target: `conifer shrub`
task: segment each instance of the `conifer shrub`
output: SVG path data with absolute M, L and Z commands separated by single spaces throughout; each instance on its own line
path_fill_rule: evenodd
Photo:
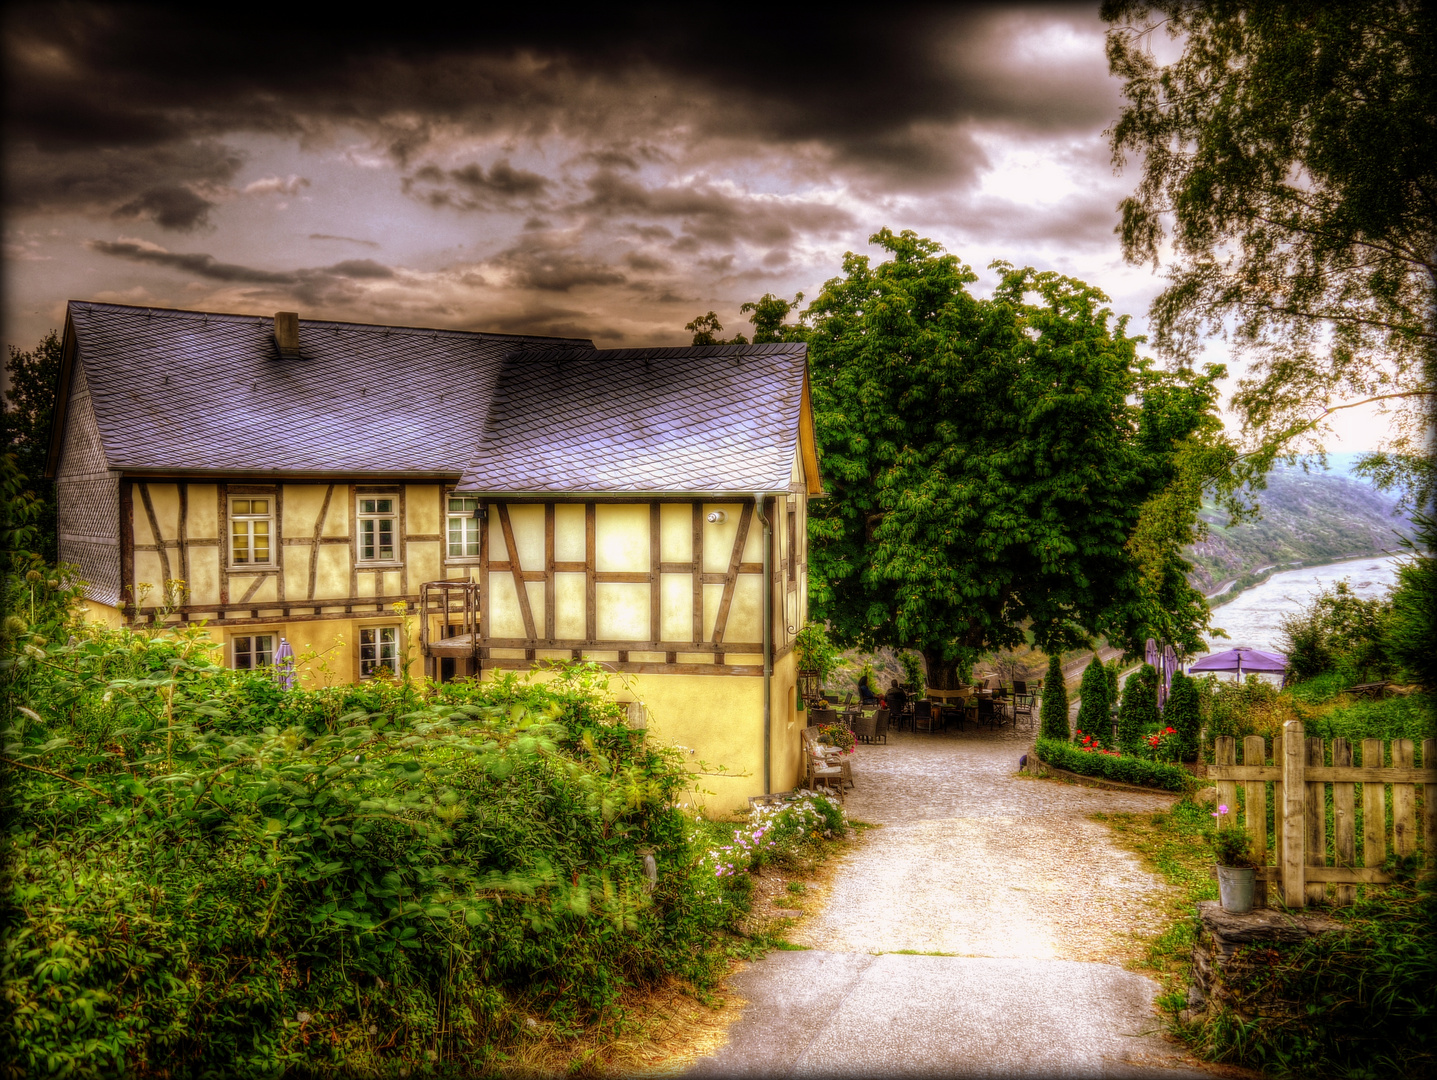
M 1067 741 L 1070 737 L 1069 722 L 1069 708 L 1059 655 L 1053 654 L 1050 658 L 1044 682 L 1040 711 L 1040 737 L 1051 740 Z
M 1112 730 L 1108 676 L 1101 661 L 1095 656 L 1085 670 L 1080 685 L 1080 706 L 1075 728 L 1082 733 L 1095 736 L 1104 746 L 1112 746 Z
M 1128 678 L 1122 695 L 1117 724 L 1119 749 L 1128 754 L 1134 754 L 1141 751 L 1144 733 L 1158 724 L 1157 695 L 1158 676 L 1155 667 L 1145 663 L 1140 669 Z
M 1180 760 L 1193 760 L 1196 756 L 1201 724 L 1201 713 L 1198 687 L 1192 678 L 1180 671 L 1173 674 L 1171 687 L 1162 716 L 1163 723 L 1174 728 L 1178 735 L 1180 744 Z

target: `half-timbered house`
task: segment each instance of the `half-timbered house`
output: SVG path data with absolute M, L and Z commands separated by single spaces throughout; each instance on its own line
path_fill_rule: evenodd
M 344 681 L 407 672 L 443 679 L 533 667 L 539 660 L 591 659 L 622 676 L 614 683 L 657 738 L 690 748 L 731 775 L 705 778 L 723 809 L 794 784 L 800 764 L 792 636 L 806 618 L 806 508 L 821 491 L 802 344 L 597 350 L 590 341 L 262 317 L 71 302 L 48 472 L 57 482 L 61 558 L 80 567 L 91 617 L 116 625 L 154 620 L 206 625 L 234 667 L 266 666 L 284 639 L 300 654 L 323 654 L 327 670 Z

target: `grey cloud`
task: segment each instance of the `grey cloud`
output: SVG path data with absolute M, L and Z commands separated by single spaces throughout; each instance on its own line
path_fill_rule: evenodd
M 157 146 L 131 147 L 98 147 L 89 151 L 66 149 L 49 153 L 32 142 L 13 144 L 6 148 L 4 166 L 8 205 L 17 210 L 76 210 L 90 214 L 132 219 L 147 218 L 168 229 L 188 231 L 204 225 L 215 202 L 204 193 L 224 190 L 244 162 L 241 153 L 215 140 L 197 140 Z
M 150 189 L 115 209 L 111 216 L 118 220 L 150 219 L 167 230 L 191 231 L 208 223 L 208 214 L 215 204 L 187 188 L 175 185 L 167 185 Z
M 372 260 L 347 260 L 326 267 L 310 268 L 287 272 L 270 271 L 217 261 L 213 256 L 205 253 L 179 253 L 139 242 L 123 240 L 115 242 L 92 240 L 85 246 L 98 253 L 131 261 L 176 270 L 208 280 L 228 283 L 294 286 L 309 284 L 325 280 L 346 279 L 352 280 L 393 278 L 393 270 Z
M 623 258 L 623 262 L 632 269 L 642 272 L 649 272 L 668 271 L 672 269 L 672 265 L 667 261 L 657 257 L 637 252 L 629 252 Z
M 811 233 L 826 233 L 852 225 L 852 216 L 843 209 L 821 204 L 738 198 L 701 183 L 684 187 L 650 188 L 611 171 L 600 171 L 586 181 L 591 195 L 575 209 L 606 216 L 625 215 L 682 219 L 684 232 L 700 240 L 723 244 L 743 240 L 770 245 L 792 241 L 799 229 Z
M 614 268 L 557 241 L 549 241 L 541 234 L 530 234 L 517 245 L 502 252 L 492 260 L 493 264 L 507 271 L 514 285 L 551 292 L 567 292 L 577 287 L 621 284 L 627 281 L 626 275 Z
M 534 201 L 552 185 L 550 179 L 531 171 L 513 167 L 508 159 L 500 159 L 486 171 L 480 164 L 472 163 L 455 169 L 445 170 L 431 164 L 423 166 L 400 181 L 403 192 L 436 207 L 447 206 L 462 210 L 487 210 L 525 200 Z
M 266 20 L 236 21 L 228 10 L 78 5 L 27 5 L 7 15 L 6 132 L 11 145 L 30 144 L 46 157 L 72 152 L 134 152 L 220 137 L 229 132 L 264 132 L 320 142 L 342 127 L 367 131 L 406 167 L 442 133 L 495 134 L 517 139 L 559 132 L 590 143 L 591 160 L 603 169 L 628 171 L 657 145 L 770 147 L 864 170 L 887 188 L 963 178 L 978 166 L 963 133 L 975 124 L 1037 131 L 1094 130 L 1113 115 L 1116 88 L 1105 72 L 1096 11 L 1080 8 L 1047 9 L 899 4 L 849 10 L 820 20 L 801 7 L 767 10 L 761 30 L 719 8 L 597 8 L 556 17 L 547 9 L 491 11 L 469 25 L 420 19 L 328 21 L 323 34 L 292 34 L 278 47 Z M 1034 53 L 1039 28 L 1069 26 L 1094 39 L 1093 49 Z M 524 178 L 496 178 L 492 168 L 475 177 L 487 198 Z M 452 176 L 446 190 L 456 199 L 469 188 Z M 116 205 L 135 199 L 153 183 L 126 190 Z
M 380 246 L 377 242 L 373 241 L 338 235 L 318 233 L 311 233 L 308 238 L 312 240 L 329 241 L 339 241 L 351 243 L 373 248 L 377 248 Z

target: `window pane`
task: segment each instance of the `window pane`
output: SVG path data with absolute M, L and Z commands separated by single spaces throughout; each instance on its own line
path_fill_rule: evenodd
M 247 637 L 241 637 L 233 639 L 234 659 L 234 668 L 248 670 L 254 666 L 251 651 L 251 639 Z
M 233 543 L 233 561 L 237 564 L 249 563 L 249 522 L 236 521 L 232 523 Z
M 272 665 L 274 649 L 272 635 L 263 635 L 254 637 L 254 656 L 256 666 Z
M 394 559 L 393 519 L 379 519 L 379 559 Z
M 370 499 L 360 499 L 360 513 L 374 513 L 376 500 Z
M 375 558 L 374 520 L 361 520 L 361 559 L 371 560 Z
M 250 513 L 250 504 L 249 500 L 235 500 L 233 504 L 233 513 L 238 514 L 246 514 Z
M 251 500 L 249 513 L 256 514 L 268 514 L 268 500 Z
M 463 538 L 462 519 L 451 517 L 448 521 L 448 538 L 449 556 L 454 557 L 463 555 Z
M 374 500 L 377 504 L 377 509 L 373 512 L 382 513 L 393 513 L 393 499 L 380 499 Z

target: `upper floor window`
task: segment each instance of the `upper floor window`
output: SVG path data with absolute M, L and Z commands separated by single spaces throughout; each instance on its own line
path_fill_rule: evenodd
M 257 635 L 237 636 L 232 638 L 232 666 L 239 670 L 252 670 L 272 665 L 274 661 L 274 635 Z
M 475 517 L 479 501 L 477 498 L 451 496 L 447 498 L 448 512 L 447 526 L 448 542 L 448 554 L 449 558 L 478 557 L 480 553 L 480 521 Z
M 231 565 L 268 565 L 272 563 L 273 499 L 244 497 L 230 499 L 231 540 Z
M 359 560 L 364 561 L 396 561 L 396 549 L 397 515 L 395 511 L 395 499 L 391 497 L 363 497 L 358 500 L 359 544 Z

